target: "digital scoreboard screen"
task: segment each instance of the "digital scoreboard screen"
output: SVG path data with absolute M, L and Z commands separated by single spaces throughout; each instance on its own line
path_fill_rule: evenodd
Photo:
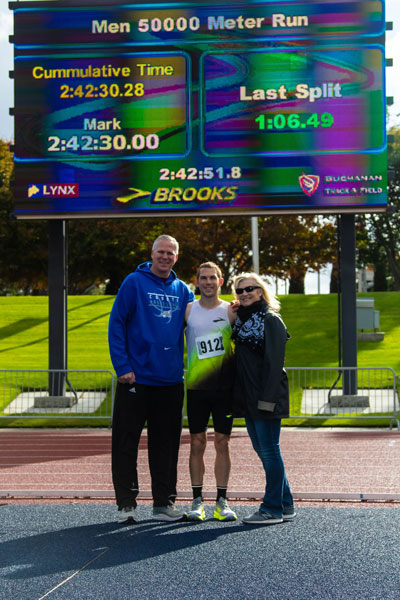
M 167 215 L 372 212 L 386 209 L 387 201 L 386 115 L 385 90 L 385 13 L 383 0 L 300 0 L 130 3 L 107 0 L 10 2 L 14 12 L 15 146 L 15 213 L 18 218 L 63 218 Z

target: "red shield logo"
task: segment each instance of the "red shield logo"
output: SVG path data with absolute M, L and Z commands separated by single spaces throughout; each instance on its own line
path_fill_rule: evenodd
M 307 175 L 303 173 L 299 178 L 299 184 L 304 193 L 308 195 L 308 196 L 312 196 L 317 190 L 319 186 L 320 181 L 320 177 L 315 175 Z

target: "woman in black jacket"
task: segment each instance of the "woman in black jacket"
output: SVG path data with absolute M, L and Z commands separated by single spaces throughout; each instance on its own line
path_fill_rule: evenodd
M 293 499 L 287 479 L 279 443 L 281 424 L 281 419 L 289 416 L 289 396 L 287 375 L 283 367 L 284 363 L 286 341 L 289 337 L 285 326 L 278 312 L 280 305 L 276 298 L 269 291 L 261 278 L 256 273 L 244 273 L 234 278 L 233 289 L 236 297 L 240 304 L 237 313 L 237 319 L 233 326 L 232 338 L 235 342 L 236 372 L 234 391 L 235 404 L 234 416 L 244 416 L 253 447 L 261 460 L 266 474 L 266 487 L 263 501 L 256 513 L 243 519 L 247 524 L 274 524 L 293 519 L 295 515 Z

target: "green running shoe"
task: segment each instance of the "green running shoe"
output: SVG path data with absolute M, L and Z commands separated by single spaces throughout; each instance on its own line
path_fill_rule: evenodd
M 191 510 L 189 513 L 186 513 L 187 520 L 192 521 L 204 521 L 206 517 L 203 500 L 201 497 L 198 497 L 193 500 Z
M 237 517 L 236 513 L 230 508 L 226 499 L 221 497 L 217 502 L 215 507 L 214 514 L 214 519 L 222 521 L 236 521 Z

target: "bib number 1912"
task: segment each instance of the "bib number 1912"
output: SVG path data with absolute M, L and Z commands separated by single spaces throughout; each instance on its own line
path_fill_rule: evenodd
M 222 335 L 214 335 L 204 336 L 196 338 L 196 341 L 198 357 L 201 359 L 207 358 L 215 356 L 223 355 L 225 351 Z

